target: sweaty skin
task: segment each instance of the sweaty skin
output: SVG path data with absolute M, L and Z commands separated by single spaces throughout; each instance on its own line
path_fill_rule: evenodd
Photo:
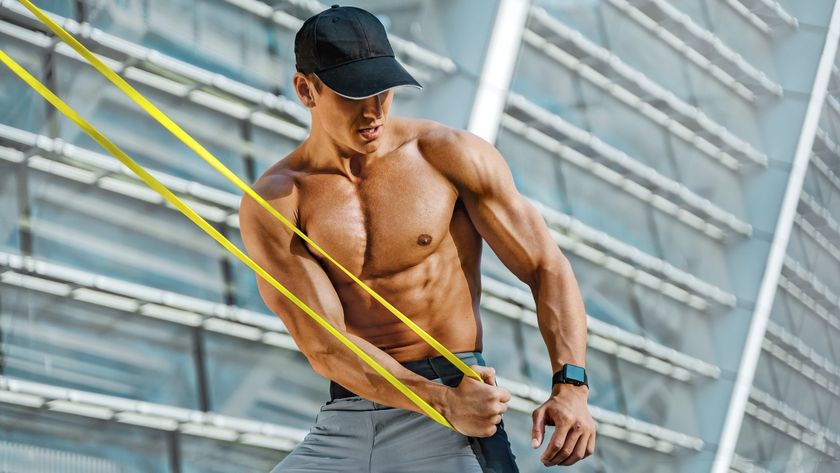
M 427 120 L 388 116 L 393 90 L 360 101 L 341 97 L 325 86 L 318 89 L 310 76 L 295 74 L 295 91 L 313 115 L 311 134 L 297 149 L 268 169 L 252 187 L 340 263 L 453 352 L 483 350 L 479 310 L 482 237 L 516 276 L 530 285 L 537 302 L 539 323 L 555 371 L 565 363 L 584 365 L 586 322 L 579 291 L 567 261 L 551 238 L 539 213 L 517 192 L 506 163 L 492 145 L 470 133 Z M 466 377 L 455 389 L 432 382 L 402 367 L 399 362 L 440 355 L 436 351 L 314 249 L 246 196 L 240 207 L 240 230 L 249 255 L 305 302 L 444 415 L 463 435 L 492 436 L 511 396 L 506 390 L 495 386 L 493 368 L 474 366 L 486 383 Z M 260 292 L 268 307 L 279 315 L 315 371 L 372 401 L 417 412 L 421 410 L 264 281 L 258 279 Z M 585 387 L 557 385 L 550 400 L 534 412 L 534 445 L 541 444 L 545 424 L 558 426 L 543 459 L 545 464 L 570 464 L 590 454 L 594 446 L 594 424 L 588 412 Z M 358 129 L 380 125 L 377 137 L 364 136 Z
M 293 154 L 270 172 L 293 172 L 300 196 L 298 219 L 303 231 L 339 262 L 453 352 L 482 350 L 478 313 L 481 240 L 453 186 L 421 153 L 418 141 L 433 130 L 434 124 L 392 118 L 388 124 L 399 143 L 390 153 L 368 163 L 361 158 L 349 158 L 349 174 L 343 175 L 340 170 L 314 167 L 299 155 Z M 309 248 L 328 276 L 344 308 L 344 322 L 349 331 L 367 340 L 401 362 L 439 354 L 338 269 Z

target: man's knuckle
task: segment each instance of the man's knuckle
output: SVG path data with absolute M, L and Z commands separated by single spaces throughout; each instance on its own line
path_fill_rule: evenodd
M 565 411 L 560 411 L 555 414 L 555 420 L 559 423 L 563 425 L 568 425 L 572 424 L 573 420 L 573 418 Z

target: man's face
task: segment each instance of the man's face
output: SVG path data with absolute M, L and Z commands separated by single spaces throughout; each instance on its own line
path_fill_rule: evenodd
M 377 150 L 381 144 L 388 114 L 393 98 L 393 90 L 389 89 L 376 95 L 362 99 L 349 99 L 338 94 L 323 83 L 320 88 L 320 92 L 316 90 L 314 81 L 302 76 L 307 83 L 312 99 L 308 104 L 299 85 L 298 90 L 304 104 L 308 106 L 312 112 L 313 123 L 316 119 L 331 140 L 342 148 L 347 148 L 360 153 L 371 153 Z

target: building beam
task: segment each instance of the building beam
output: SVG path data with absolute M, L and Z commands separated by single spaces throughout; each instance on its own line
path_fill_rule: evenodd
M 522 43 L 522 37 L 529 15 L 531 0 L 500 0 L 492 33 L 486 52 L 478 87 L 468 123 L 468 130 L 491 143 L 495 143 L 510 84 L 517 61 L 518 54 Z
M 816 132 L 840 38 L 840 1 L 835 1 L 822 53 L 817 68 L 812 90 L 805 114 L 788 181 L 767 260 L 749 330 L 716 453 L 711 473 L 728 473 L 737 443 L 745 410 L 749 397 L 776 291 L 810 158 Z

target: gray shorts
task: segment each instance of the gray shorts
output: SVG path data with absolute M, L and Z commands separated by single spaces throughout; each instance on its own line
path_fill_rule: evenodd
M 330 400 L 322 406 L 314 425 L 304 439 L 271 473 L 363 473 L 519 473 L 502 423 L 497 426 L 496 434 L 487 438 L 468 437 L 444 427 L 425 415 L 376 403 L 358 396 Z M 430 361 L 437 363 L 441 377 L 434 380 L 456 386 L 462 375 L 453 373 L 454 367 L 444 360 L 450 368 L 439 369 L 445 365 L 430 357 Z M 479 352 L 456 354 L 468 364 L 484 364 Z

